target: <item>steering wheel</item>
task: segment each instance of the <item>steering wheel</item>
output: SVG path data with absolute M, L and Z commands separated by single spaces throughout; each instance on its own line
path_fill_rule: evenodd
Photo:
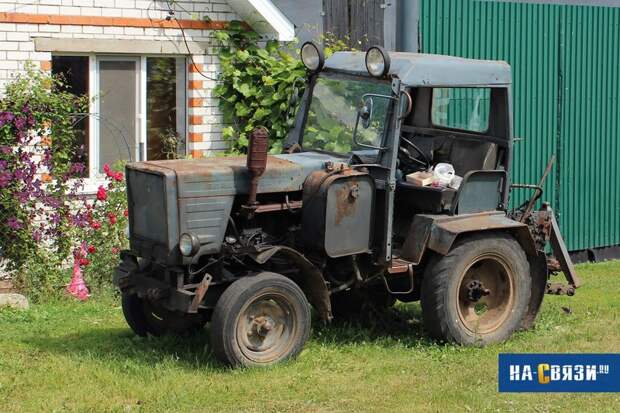
M 416 145 L 408 139 L 401 135 L 401 143 L 398 150 L 401 163 L 409 170 L 408 173 L 430 169 L 432 162 L 424 152 Z M 415 154 L 411 152 L 412 150 L 416 153 Z

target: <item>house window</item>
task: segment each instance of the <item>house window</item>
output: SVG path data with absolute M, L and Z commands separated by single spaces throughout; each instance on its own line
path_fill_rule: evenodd
M 89 69 L 88 62 L 89 58 L 86 56 L 53 56 L 52 61 L 52 74 L 62 76 L 64 90 L 79 96 L 88 95 L 89 91 Z M 75 156 L 75 161 L 79 160 L 88 163 L 89 125 L 87 113 L 83 115 L 78 115 L 75 126 L 76 138 L 78 146 L 83 146 L 84 150 Z
M 101 174 L 105 164 L 113 164 L 119 161 L 153 160 L 170 158 L 176 153 L 185 153 L 186 122 L 186 63 L 184 57 L 114 56 L 54 56 L 52 60 L 52 72 L 65 76 L 68 91 L 78 94 L 88 93 L 92 101 L 89 119 L 79 123 L 80 137 L 87 148 L 90 176 L 94 177 Z

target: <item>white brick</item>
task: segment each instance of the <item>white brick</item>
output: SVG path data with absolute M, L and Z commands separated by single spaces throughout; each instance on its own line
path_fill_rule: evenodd
M 120 8 L 135 8 L 135 1 L 133 0 L 115 0 L 115 7 Z
M 29 41 L 27 42 L 19 42 L 19 50 L 22 51 L 34 51 L 34 42 Z
M 2 41 L 4 42 L 0 42 L 0 50 L 6 50 L 4 51 L 13 50 L 18 50 L 18 43 L 16 42 L 10 42 Z
M 123 34 L 124 32 L 124 31 L 122 27 L 104 27 L 104 33 L 106 34 L 110 34 L 114 35 L 119 34 Z
M 29 54 L 28 52 L 14 51 L 10 51 L 8 52 L 7 53 L 7 59 L 10 60 L 24 61 L 29 59 Z
M 73 4 L 74 6 L 85 7 L 92 7 L 94 3 L 94 1 L 92 0 L 73 0 Z
M 6 39 L 10 41 L 29 41 L 30 37 L 29 33 L 23 32 L 10 32 L 6 33 Z
M 80 9 L 79 7 L 75 7 L 64 6 L 60 7 L 60 14 L 63 15 L 80 15 Z
M 124 33 L 127 35 L 138 35 L 136 36 L 144 35 L 144 30 L 141 28 L 131 27 L 127 27 L 124 29 Z
M 41 5 L 39 6 L 38 7 L 38 13 L 41 14 L 48 14 L 57 15 L 61 12 L 58 6 L 49 6 Z
M 39 25 L 39 30 L 40 32 L 55 33 L 60 32 L 60 25 L 50 25 L 43 24 Z
M 102 8 L 101 11 L 102 16 L 111 17 L 121 17 L 122 15 L 122 11 L 121 9 L 113 8 Z
M 13 30 L 28 32 L 37 32 L 39 28 L 40 27 L 36 24 L 17 24 L 17 25 Z
M 70 25 L 64 25 L 62 26 L 61 27 L 61 32 L 66 33 L 82 33 L 82 26 Z
M 94 5 L 95 7 L 114 8 L 115 6 L 115 0 L 94 0 Z
M 103 27 L 97 26 L 84 26 L 83 29 L 83 33 L 95 34 L 99 34 L 103 33 Z
M 135 9 L 131 8 L 133 9 L 122 9 L 122 16 L 125 17 L 133 17 L 138 18 L 142 17 L 142 11 L 140 10 Z
M 34 61 L 51 60 L 51 53 L 49 52 L 29 52 L 28 57 L 27 59 L 30 60 Z
M 18 65 L 16 61 L 6 60 L 7 59 L 4 59 L 0 60 L 0 69 L 12 70 L 16 70 L 18 69 Z
M 15 31 L 16 29 L 16 25 L 14 24 L 4 23 L 0 23 L 0 31 Z
M 101 8 L 87 7 L 83 7 L 85 8 L 81 8 L 81 15 L 88 16 L 101 16 Z

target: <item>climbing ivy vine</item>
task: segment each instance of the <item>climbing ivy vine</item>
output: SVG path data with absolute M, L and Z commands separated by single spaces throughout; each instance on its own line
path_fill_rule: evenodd
M 249 135 L 254 128 L 261 126 L 266 127 L 270 132 L 270 152 L 281 153 L 283 141 L 292 126 L 297 106 L 292 99 L 293 95 L 301 96 L 305 84 L 306 70 L 291 44 L 283 46 L 277 41 L 272 40 L 262 43 L 260 37 L 255 31 L 249 30 L 241 22 L 232 21 L 227 30 L 218 31 L 215 35 L 221 46 L 219 54 L 221 69 L 220 81 L 215 89 L 215 96 L 220 99 L 220 106 L 224 115 L 224 122 L 228 125 L 223 130 L 223 136 L 230 144 L 230 152 L 235 153 L 246 153 Z

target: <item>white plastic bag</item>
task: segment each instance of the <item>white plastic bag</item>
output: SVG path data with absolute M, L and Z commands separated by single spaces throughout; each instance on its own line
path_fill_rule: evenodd
M 451 164 L 447 163 L 438 163 L 433 169 L 433 186 L 438 187 L 447 187 L 452 181 L 455 176 L 455 172 L 454 168 Z

